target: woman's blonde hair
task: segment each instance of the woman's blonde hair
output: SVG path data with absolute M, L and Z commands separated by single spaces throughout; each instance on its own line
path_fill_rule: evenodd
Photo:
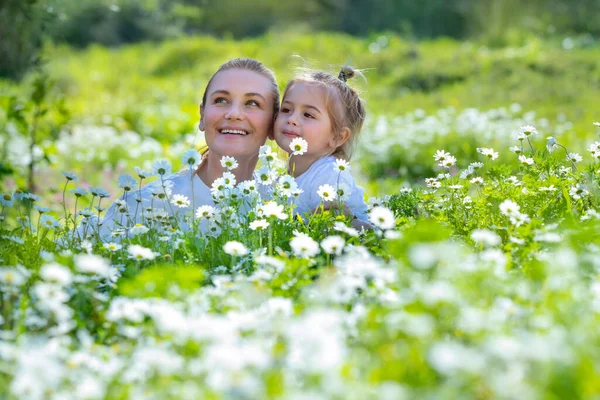
M 345 82 L 361 72 L 344 65 L 337 77 L 327 72 L 315 70 L 304 70 L 288 82 L 284 92 L 284 99 L 286 94 L 296 83 L 303 83 L 325 88 L 327 94 L 326 103 L 327 111 L 331 120 L 331 130 L 336 138 L 340 137 L 343 129 L 347 127 L 350 132 L 348 139 L 340 146 L 336 148 L 332 154 L 336 157 L 350 160 L 364 122 L 366 115 L 366 111 L 364 103 L 357 90 L 350 86 Z
M 216 72 L 212 75 L 205 88 L 202 98 L 202 105 L 206 104 L 208 88 L 217 74 L 224 71 L 235 69 L 240 69 L 255 72 L 269 79 L 274 102 L 273 107 L 273 118 L 275 118 L 279 112 L 280 102 L 280 94 L 276 79 L 274 72 L 259 61 L 251 58 L 236 58 L 228 61 L 221 65 Z M 208 146 L 203 146 L 200 150 L 204 156 L 208 151 Z

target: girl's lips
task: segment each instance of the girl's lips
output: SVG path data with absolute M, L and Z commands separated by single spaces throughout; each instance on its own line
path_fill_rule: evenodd
M 285 136 L 291 138 L 299 137 L 299 135 L 291 131 L 289 131 L 283 130 L 282 133 Z

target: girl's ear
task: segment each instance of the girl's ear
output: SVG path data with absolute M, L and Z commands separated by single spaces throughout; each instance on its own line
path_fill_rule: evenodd
M 337 148 L 341 146 L 350 138 L 351 132 L 349 128 L 348 127 L 344 127 L 341 131 L 338 137 L 333 137 L 331 142 L 329 143 L 331 144 L 333 148 Z
M 204 131 L 205 129 L 204 125 L 203 108 L 203 104 L 200 104 L 199 109 L 200 118 L 199 127 L 200 131 Z

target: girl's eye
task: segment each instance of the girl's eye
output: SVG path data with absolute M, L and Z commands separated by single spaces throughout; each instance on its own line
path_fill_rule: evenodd
M 282 113 L 287 113 L 291 111 L 287 108 L 281 108 L 280 111 Z
M 223 97 L 218 97 L 214 99 L 214 103 L 217 104 L 222 104 L 227 103 L 227 99 L 226 99 Z
M 313 115 L 309 113 L 305 113 L 304 115 L 306 118 L 310 118 L 314 119 L 314 116 Z

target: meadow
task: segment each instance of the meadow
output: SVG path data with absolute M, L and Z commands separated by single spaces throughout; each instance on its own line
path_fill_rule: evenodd
M 415 43 L 392 34 L 378 34 L 363 40 L 329 32 L 299 35 L 283 31 L 241 41 L 200 37 L 111 48 L 95 46 L 82 50 L 47 45 L 44 73 L 32 73 L 22 84 L 0 81 L 3 168 L 0 227 L 0 394 L 7 398 L 56 398 L 399 399 L 422 398 L 527 399 L 596 398 L 600 392 L 600 338 L 597 327 L 600 322 L 600 118 L 597 107 L 600 84 L 600 45 L 585 38 L 519 38 L 512 46 L 488 47 L 481 43 L 443 39 Z M 260 152 L 265 181 L 272 185 L 271 202 L 262 201 L 253 183 L 224 182 L 215 192 L 216 206 L 196 209 L 170 189 L 163 179 L 172 171 L 185 174 L 199 162 L 198 104 L 209 75 L 228 57 L 254 56 L 276 71 L 281 88 L 300 65 L 336 70 L 345 62 L 364 69 L 365 80 L 351 82 L 362 89 L 369 114 L 351 171 L 367 189 L 371 229 L 357 231 L 347 216 L 333 209 L 304 219 L 293 217 L 292 189 L 285 185 L 284 157 L 267 146 Z M 121 227 L 104 236 L 101 218 L 109 203 L 149 182 L 155 187 L 157 207 L 139 212 L 122 207 Z M 29 170 L 33 170 L 35 194 L 28 192 Z M 335 189 L 340 198 L 322 200 L 336 205 L 344 196 Z

